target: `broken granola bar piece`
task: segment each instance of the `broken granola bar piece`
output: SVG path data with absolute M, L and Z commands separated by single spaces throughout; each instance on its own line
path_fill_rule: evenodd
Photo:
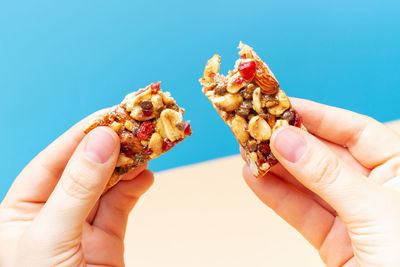
M 86 133 L 99 126 L 107 126 L 113 129 L 120 137 L 120 152 L 115 169 L 107 185 L 107 189 L 113 186 L 120 180 L 122 175 L 134 168 L 152 159 L 156 158 L 169 150 L 188 136 L 192 134 L 192 132 L 189 122 L 183 122 L 184 109 L 177 106 L 176 102 L 171 96 L 169 92 L 163 92 L 160 88 L 161 81 L 150 85 L 136 92 L 131 93 L 127 95 L 121 104 L 113 107 L 108 111 L 93 120 L 84 131 Z
M 280 89 L 279 84 L 267 64 L 262 61 L 252 48 L 240 42 L 239 47 L 239 58 L 236 62 L 234 70 L 228 72 L 227 76 L 219 74 L 220 62 L 220 56 L 216 54 L 207 62 L 203 76 L 199 81 L 203 86 L 203 92 L 213 105 L 223 120 L 228 124 L 243 150 L 252 172 L 254 176 L 261 177 L 268 172 L 270 168 L 278 162 L 272 153 L 269 144 L 272 133 L 282 126 L 288 125 L 292 125 L 306 130 L 299 115 L 294 109 L 284 91 Z

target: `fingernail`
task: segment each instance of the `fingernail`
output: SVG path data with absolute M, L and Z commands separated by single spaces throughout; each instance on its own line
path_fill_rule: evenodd
M 297 132 L 290 128 L 285 128 L 280 130 L 274 140 L 273 144 L 275 148 L 280 154 L 282 156 L 287 160 L 293 163 L 295 163 L 302 157 L 306 150 L 307 146 L 306 142 L 303 137 L 298 134 Z
M 114 138 L 106 129 L 100 128 L 96 128 L 89 133 L 89 138 L 86 145 L 86 157 L 90 160 L 96 163 L 104 163 L 110 158 L 113 153 L 116 143 Z

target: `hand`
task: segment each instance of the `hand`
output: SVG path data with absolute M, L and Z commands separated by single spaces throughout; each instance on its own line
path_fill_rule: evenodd
M 293 104 L 302 117 L 310 134 L 292 126 L 280 129 L 271 137 L 271 150 L 280 163 L 274 167 L 263 178 L 257 179 L 252 176 L 248 167 L 244 166 L 244 176 L 248 184 L 261 200 L 301 233 L 319 252 L 322 259 L 328 266 L 400 266 L 400 136 L 382 124 L 368 117 L 348 111 L 303 100 L 293 99 Z
M 119 152 L 119 137 L 108 127 L 98 127 L 85 136 L 83 130 L 89 119 L 85 119 L 66 132 L 30 162 L 16 179 L 0 206 L 0 241 L 1 245 L 0 256 L 0 266 L 109 266 L 124 266 L 123 254 L 124 246 L 123 242 L 128 215 L 140 196 L 150 187 L 153 181 L 153 175 L 144 165 L 126 174 L 118 184 L 102 195 L 106 184 L 114 169 Z

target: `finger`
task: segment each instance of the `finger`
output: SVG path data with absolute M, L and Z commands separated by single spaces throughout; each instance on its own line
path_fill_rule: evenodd
M 82 237 L 82 242 L 81 242 L 86 264 L 87 267 L 92 266 L 100 267 L 101 266 L 121 266 L 121 263 L 124 262 L 123 255 L 124 245 L 122 241 L 117 237 L 113 235 L 108 234 L 98 228 L 93 227 L 89 224 L 85 223 L 83 230 Z
M 299 182 L 296 178 L 287 171 L 281 164 L 277 164 L 271 168 L 270 173 L 274 174 L 275 175 L 280 179 L 293 186 L 299 191 L 310 196 L 314 201 L 333 215 L 336 216 L 337 214 L 335 210 L 319 196 Z
M 347 149 L 324 140 L 319 140 L 324 143 L 328 148 L 346 164 L 351 167 L 355 170 L 366 176 L 369 175 L 370 171 L 364 167 L 356 160 L 352 156 Z M 300 190 L 304 192 L 309 192 L 309 190 L 301 183 L 294 177 L 284 168 L 279 164 L 271 168 L 271 173 L 272 172 L 282 178 L 296 186 Z
M 308 194 L 320 205 L 331 213 L 331 214 L 336 215 L 336 211 L 320 197 L 314 193 L 306 187 L 285 169 L 281 164 L 277 164 L 270 169 L 270 172 L 274 174 L 283 180 L 293 185 L 298 190 L 304 193 Z M 348 151 L 347 149 L 329 142 L 325 140 L 320 140 L 325 144 L 340 158 L 347 164 L 362 174 L 367 175 L 369 174 L 369 170 L 364 167 L 357 161 L 354 158 Z M 240 146 L 240 150 L 243 160 L 246 161 L 243 150 Z
M 147 162 L 145 163 L 123 175 L 122 174 L 121 180 L 131 180 L 135 178 L 139 174 L 148 167 L 148 163 Z M 94 219 L 96 216 L 101 199 L 102 198 L 100 198 L 90 212 L 86 220 L 89 224 L 92 224 Z M 110 188 L 104 192 L 103 193 L 104 196 L 111 188 Z
M 135 205 L 141 195 L 145 193 L 153 183 L 154 179 L 153 173 L 148 170 L 143 170 L 143 168 L 138 168 L 137 172 L 142 171 L 140 174 L 130 180 L 122 180 L 114 187 L 104 195 L 101 197 L 100 205 L 92 225 L 101 229 L 122 239 L 124 238 L 128 217 L 130 212 Z
M 58 181 L 68 161 L 85 134 L 83 131 L 90 120 L 102 113 L 106 110 L 101 110 L 85 118 L 72 127 L 41 152 L 27 165 L 16 179 L 4 199 L 4 203 L 11 203 L 16 201 L 23 202 L 29 202 L 42 203 L 46 201 L 50 195 Z
M 306 100 L 297 99 L 293 98 L 292 101 L 297 111 L 301 114 L 304 123 L 309 131 L 317 136 L 334 143 L 346 146 L 355 158 L 364 166 L 371 169 L 382 164 L 392 158 L 400 155 L 400 136 L 386 126 L 369 117 L 338 108 L 332 107 Z
M 327 266 L 343 266 L 353 255 L 353 250 L 350 239 L 348 231 L 345 225 L 342 220 L 338 217 L 336 217 L 332 226 L 329 232 L 319 250 L 320 257 L 324 261 Z
M 308 195 L 298 191 L 291 185 L 270 173 L 262 178 L 255 178 L 252 174 L 247 164 L 243 170 L 243 174 L 247 183 L 253 191 L 265 204 L 271 208 L 281 217 L 291 225 L 298 231 L 318 250 L 324 262 L 329 266 L 340 266 L 352 256 L 352 248 L 350 239 L 346 228 L 342 221 L 323 208 Z M 337 246 L 338 242 L 342 245 Z
M 66 231 L 75 231 L 80 228 L 103 191 L 114 169 L 119 152 L 119 139 L 116 133 L 111 129 L 107 127 L 98 127 L 90 132 L 82 141 L 72 156 L 65 169 L 61 177 L 59 182 L 39 214 L 37 220 L 45 225 L 51 225 L 58 233 L 62 233 Z
M 308 195 L 296 190 L 293 186 L 281 180 L 274 175 L 270 173 L 262 178 L 256 178 L 252 175 L 248 166 L 246 165 L 243 170 L 243 175 L 247 183 L 257 196 L 268 206 L 303 235 L 315 248 L 319 249 L 323 243 L 325 238 L 328 234 L 334 222 L 334 216 L 311 199 Z
M 341 218 L 345 220 L 359 215 L 359 211 L 367 214 L 368 210 L 366 203 L 370 201 L 371 194 L 375 194 L 375 185 L 369 182 L 366 177 L 350 168 L 345 164 L 331 151 L 321 142 L 317 138 L 302 130 L 291 126 L 279 129 L 272 135 L 271 142 L 271 149 L 276 157 L 287 170 L 306 187 L 318 195 L 337 211 Z

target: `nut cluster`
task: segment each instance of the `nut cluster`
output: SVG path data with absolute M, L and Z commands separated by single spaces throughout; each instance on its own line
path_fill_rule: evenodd
M 240 57 L 236 62 L 234 70 L 229 72 L 227 76 L 219 75 L 220 59 L 219 55 L 215 55 L 207 62 L 203 77 L 200 82 L 203 86 L 203 91 L 212 103 L 221 116 L 229 126 L 237 139 L 246 152 L 246 156 L 255 175 L 259 176 L 259 174 L 264 173 L 273 165 L 277 163 L 277 161 L 271 152 L 269 146 L 269 141 L 273 132 L 286 125 L 292 125 L 303 128 L 300 117 L 292 107 L 290 102 L 283 90 L 279 89 L 279 84 L 269 68 L 258 56 L 251 47 L 241 43 L 239 47 L 241 49 L 239 53 Z
M 119 135 L 121 144 L 119 156 L 113 176 L 109 183 L 113 183 L 118 181 L 121 174 L 125 173 L 131 169 L 159 156 L 170 149 L 179 142 L 192 133 L 190 126 L 188 122 L 183 122 L 184 109 L 178 107 L 169 92 L 162 92 L 160 89 L 160 82 L 149 85 L 145 88 L 127 95 L 120 105 L 113 107 L 110 111 L 96 119 L 86 128 L 85 133 L 99 126 L 107 126 L 111 128 Z

